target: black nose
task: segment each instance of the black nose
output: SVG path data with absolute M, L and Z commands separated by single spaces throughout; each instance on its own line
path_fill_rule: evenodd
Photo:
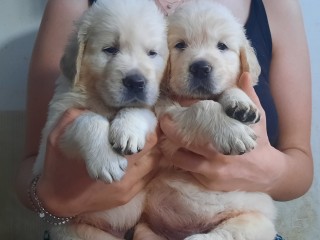
M 146 80 L 144 76 L 140 74 L 134 74 L 132 75 L 127 75 L 123 80 L 123 85 L 130 90 L 137 92 L 141 91 L 145 88 Z
M 193 76 L 201 78 L 206 77 L 212 72 L 212 67 L 208 62 L 203 60 L 199 60 L 199 61 L 194 62 L 190 65 L 189 69 L 190 73 L 192 73 Z

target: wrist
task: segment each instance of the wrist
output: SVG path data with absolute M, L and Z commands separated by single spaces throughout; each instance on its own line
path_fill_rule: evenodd
M 278 176 L 275 181 L 271 185 L 269 194 L 274 200 L 279 201 L 287 201 L 295 199 L 305 194 L 311 186 L 313 177 L 312 159 L 303 153 L 299 149 L 293 148 L 289 148 L 284 150 L 279 150 L 275 149 L 275 155 L 270 156 L 276 161 L 275 165 L 279 168 L 275 170 Z
M 62 195 L 59 191 L 55 190 L 55 187 L 46 180 L 44 176 L 40 175 L 38 180 L 36 184 L 35 190 L 38 198 L 42 205 L 45 210 L 53 215 L 60 217 L 71 217 L 79 214 L 80 213 L 75 210 L 76 208 L 76 204 L 70 204 L 70 202 L 62 196 Z M 32 180 L 35 181 L 35 179 Z
M 50 211 L 47 206 L 45 208 L 43 201 L 41 201 L 38 195 L 38 191 L 37 188 L 40 176 L 39 175 L 35 177 L 34 177 L 32 181 L 28 190 L 28 194 L 30 202 L 31 203 L 34 210 L 42 220 L 50 224 L 57 225 L 62 225 L 67 223 L 72 220 L 75 216 L 67 217 L 62 217 L 61 215 L 53 213 L 51 208 Z

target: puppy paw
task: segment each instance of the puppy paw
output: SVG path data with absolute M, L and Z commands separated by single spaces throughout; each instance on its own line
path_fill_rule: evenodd
M 215 134 L 215 142 L 218 150 L 222 153 L 228 155 L 240 155 L 250 151 L 254 149 L 256 145 L 256 141 L 257 137 L 253 130 L 248 126 L 234 120 L 231 124 L 229 124 Z
M 110 126 L 109 135 L 109 141 L 113 149 L 119 154 L 124 155 L 128 155 L 136 153 L 142 150 L 145 144 L 147 136 L 150 132 L 154 131 L 157 123 L 157 120 L 154 114 L 150 110 L 146 109 L 140 109 L 136 108 L 134 109 L 123 109 L 116 117 L 112 122 Z
M 132 131 L 128 131 L 128 129 L 123 127 L 121 128 L 118 126 L 114 126 L 117 124 L 113 124 L 113 127 L 110 128 L 109 136 L 109 140 L 112 147 L 118 154 L 125 155 L 130 155 L 141 151 L 143 148 L 145 144 L 145 140 L 146 136 L 137 131 L 137 129 L 136 129 Z
M 243 123 L 249 124 L 253 124 L 258 122 L 260 119 L 260 114 L 257 108 L 252 104 L 247 102 L 233 101 L 225 108 L 226 114 L 230 117 L 239 121 Z
M 115 181 L 120 181 L 124 175 L 127 167 L 127 160 L 124 158 L 116 154 L 111 154 L 109 153 L 108 155 L 101 159 L 94 159 L 96 160 L 90 159 L 92 160 L 87 161 L 87 169 L 90 176 L 94 179 L 99 179 L 108 183 L 111 183 Z
M 219 103 L 222 105 L 224 110 L 228 116 L 241 122 L 246 124 L 250 124 L 257 123 L 260 119 L 260 114 L 257 108 L 250 98 L 247 96 L 245 92 L 238 88 L 231 88 L 223 92 L 219 99 Z

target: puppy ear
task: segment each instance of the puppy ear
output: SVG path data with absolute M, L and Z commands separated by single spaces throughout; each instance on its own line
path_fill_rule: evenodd
M 259 75 L 260 75 L 261 69 L 254 50 L 250 43 L 250 41 L 246 39 L 245 42 L 244 46 L 240 49 L 240 56 L 241 68 L 241 72 L 249 72 L 251 76 L 252 82 L 253 85 L 257 84 Z
M 60 62 L 60 67 L 62 72 L 66 77 L 72 81 L 74 86 L 78 85 L 80 82 L 80 74 L 82 62 L 82 60 L 85 48 L 87 41 L 87 32 L 89 25 L 84 23 L 80 23 L 78 26 L 78 30 L 73 34 L 66 48 L 63 56 Z

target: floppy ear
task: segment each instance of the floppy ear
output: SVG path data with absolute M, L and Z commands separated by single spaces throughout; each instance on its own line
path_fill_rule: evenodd
M 87 40 L 87 33 L 89 25 L 86 23 L 80 23 L 78 26 L 78 30 L 73 34 L 66 48 L 63 56 L 60 62 L 60 67 L 62 72 L 66 77 L 72 81 L 74 86 L 78 85 L 80 82 L 80 73 L 82 62 L 82 60 Z
M 245 41 L 244 45 L 240 50 L 240 56 L 241 68 L 241 72 L 249 72 L 251 76 L 252 82 L 253 85 L 257 84 L 259 75 L 260 75 L 261 69 L 254 50 L 252 46 L 251 45 L 249 40 L 245 39 Z

